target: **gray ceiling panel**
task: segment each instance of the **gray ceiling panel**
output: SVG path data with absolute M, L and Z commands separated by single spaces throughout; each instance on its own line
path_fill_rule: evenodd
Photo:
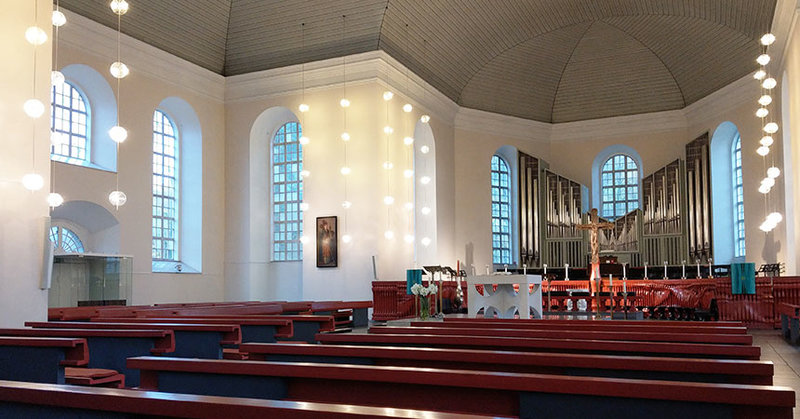
M 129 0 L 132 9 L 122 19 L 122 32 L 222 75 L 234 75 L 379 49 L 384 50 L 460 105 L 545 122 L 561 122 L 681 108 L 698 100 L 756 69 L 754 59 L 760 50 L 758 38 L 769 29 L 777 0 L 210 0 Z M 60 0 L 61 6 L 115 29 L 117 20 L 105 0 Z M 346 30 L 341 15 L 346 15 Z

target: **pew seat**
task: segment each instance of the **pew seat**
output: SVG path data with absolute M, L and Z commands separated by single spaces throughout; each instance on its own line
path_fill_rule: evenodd
M 113 370 L 107 369 L 69 367 L 65 369 L 65 378 L 67 384 L 90 386 L 108 387 L 115 388 L 125 388 L 125 376 Z

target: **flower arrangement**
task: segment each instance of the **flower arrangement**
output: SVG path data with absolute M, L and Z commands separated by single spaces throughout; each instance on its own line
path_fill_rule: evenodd
M 412 285 L 411 290 L 412 294 L 416 296 L 421 296 L 420 303 L 420 317 L 424 320 L 428 318 L 430 314 L 430 309 L 428 295 L 434 294 L 438 291 L 438 287 L 432 282 L 426 287 L 419 283 Z

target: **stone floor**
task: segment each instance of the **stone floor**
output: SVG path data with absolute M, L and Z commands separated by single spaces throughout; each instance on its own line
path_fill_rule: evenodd
M 754 338 L 754 344 L 760 347 L 762 352 L 761 357 L 762 360 L 772 361 L 774 365 L 774 385 L 791 387 L 795 390 L 796 406 L 794 412 L 794 418 L 800 419 L 800 378 L 800 347 L 796 347 L 789 344 L 782 338 L 780 330 L 756 330 L 752 329 L 748 331 Z

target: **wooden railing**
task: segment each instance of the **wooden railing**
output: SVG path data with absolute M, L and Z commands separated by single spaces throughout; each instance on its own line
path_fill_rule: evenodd
M 777 309 L 780 303 L 800 304 L 800 277 L 757 277 L 756 282 L 756 295 L 731 295 L 731 282 L 729 278 L 670 280 L 630 280 L 626 282 L 627 291 L 636 295 L 632 297 L 631 305 L 641 307 L 682 307 L 709 310 L 712 300 L 716 300 L 720 320 L 739 320 L 749 326 L 762 327 L 777 327 L 779 320 Z M 400 281 L 373 281 L 374 309 L 373 320 L 389 320 L 414 317 L 414 297 L 406 294 L 405 283 Z M 585 279 L 571 281 L 553 281 L 549 284 L 543 284 L 543 296 L 549 288 L 553 291 L 562 291 L 578 289 L 595 290 Z M 602 292 L 622 293 L 623 283 L 615 279 L 611 290 L 606 279 L 602 282 Z M 445 296 L 455 295 L 456 281 L 444 281 Z M 466 284 L 462 280 L 463 294 L 466 298 Z

